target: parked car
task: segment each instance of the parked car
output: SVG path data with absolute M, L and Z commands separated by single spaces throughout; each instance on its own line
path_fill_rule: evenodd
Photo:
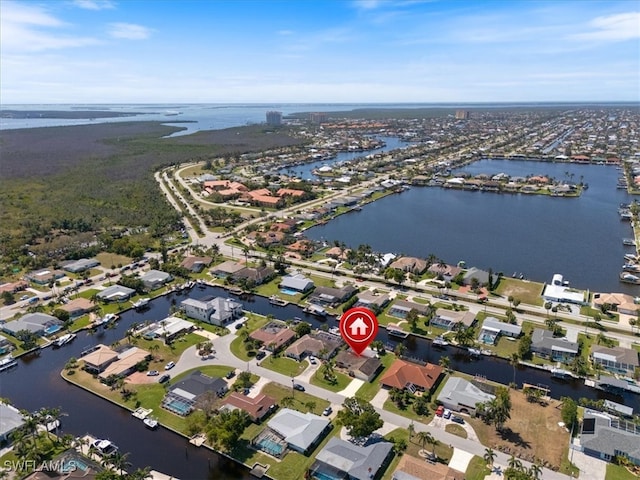
M 293 386 L 294 389 L 300 391 L 304 392 L 305 390 L 304 386 L 300 385 L 302 384 L 294 383 Z
M 21 301 L 26 300 L 29 298 L 29 295 L 25 294 L 24 296 L 23 294 L 20 298 Z
M 317 362 L 314 356 L 309 356 L 309 361 L 312 365 L 316 365 L 317 363 Z
M 328 406 L 323 410 L 322 415 L 327 416 L 328 416 L 333 412 L 332 407 Z
M 147 376 L 157 376 L 159 375 L 159 371 L 155 370 L 152 370 L 147 372 Z
M 266 354 L 263 350 L 257 352 L 256 357 L 257 360 L 260 360 L 266 356 Z
M 169 374 L 163 374 L 158 380 L 159 383 L 165 383 L 169 381 L 170 379 L 171 378 Z
M 235 375 L 235 370 L 230 370 L 226 375 L 225 377 L 228 379 L 230 379 L 234 377 Z
M 452 421 L 456 423 L 463 424 L 465 423 L 464 419 L 462 417 L 455 415 L 454 414 L 451 418 Z
M 169 370 L 175 367 L 175 362 L 171 361 L 165 365 L 165 370 Z
M 442 417 L 444 412 L 444 407 L 439 405 L 435 413 L 437 417 Z
M 445 409 L 443 413 L 443 417 L 446 419 L 449 419 L 451 416 L 451 411 L 449 409 Z

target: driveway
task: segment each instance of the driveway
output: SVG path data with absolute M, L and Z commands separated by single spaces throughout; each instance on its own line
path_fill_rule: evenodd
M 428 426 L 442 430 L 445 430 L 447 424 L 451 424 L 458 425 L 464 429 L 467 434 L 467 439 L 479 442 L 479 438 L 471 425 L 465 421 L 464 425 L 453 422 L 449 419 L 446 419 L 442 417 L 435 416 Z
M 458 448 L 454 448 L 454 452 L 450 461 L 448 465 L 451 468 L 460 472 L 466 472 L 469 463 L 474 456 L 474 454 L 463 450 Z
M 346 388 L 341 391 L 337 393 L 345 397 L 353 397 L 359 389 L 365 382 L 363 380 L 357 379 L 353 379 Z
M 572 461 L 580 470 L 579 478 L 582 480 L 603 480 L 606 476 L 606 467 L 607 463 L 604 461 L 587 455 L 582 452 L 574 450 Z M 571 450 L 569 453 L 571 459 Z

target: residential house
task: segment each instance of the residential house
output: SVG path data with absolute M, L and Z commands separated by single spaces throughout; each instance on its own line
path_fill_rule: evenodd
M 295 331 L 287 327 L 286 323 L 279 321 L 272 321 L 261 328 L 251 333 L 249 337 L 261 343 L 268 351 L 275 351 L 285 347 L 291 343 L 295 339 L 296 335 Z
M 466 474 L 453 469 L 446 465 L 441 463 L 426 461 L 423 459 L 418 459 L 407 454 L 403 454 L 395 470 L 392 475 L 391 480 L 464 480 Z
M 584 453 L 609 462 L 613 461 L 618 456 L 626 457 L 629 461 L 635 465 L 640 465 L 640 434 L 636 428 L 635 432 L 613 427 L 619 422 L 612 422 L 612 418 L 607 415 L 587 410 L 584 415 L 580 440 L 581 445 Z
M 638 359 L 638 352 L 635 350 L 618 346 L 614 347 L 608 347 L 597 345 L 593 345 L 591 349 L 591 360 L 596 364 L 601 365 L 603 369 L 611 372 L 634 377 L 635 371 L 640 365 Z
M 269 428 L 285 441 L 290 449 L 306 455 L 316 447 L 322 440 L 331 427 L 331 422 L 327 419 L 311 413 L 301 413 L 297 411 L 286 408 L 279 411 L 267 424 Z
M 173 277 L 169 273 L 153 269 L 148 271 L 139 278 L 143 283 L 144 287 L 148 290 L 155 290 L 162 287 L 167 283 L 173 280 Z
M 426 270 L 428 265 L 427 261 L 419 258 L 413 257 L 402 257 L 389 264 L 390 268 L 398 269 L 409 273 L 422 274 Z
M 136 292 L 135 290 L 121 285 L 116 284 L 108 287 L 101 291 L 97 293 L 97 297 L 101 300 L 107 302 L 119 302 L 124 301 L 132 297 Z
M 310 355 L 325 359 L 331 358 L 339 347 L 343 345 L 343 340 L 339 337 L 326 332 L 318 331 L 318 332 L 305 335 L 289 346 L 285 351 L 285 355 L 300 361 L 305 357 Z
M 534 353 L 543 357 L 549 358 L 553 361 L 559 361 L 565 363 L 569 363 L 578 355 L 579 349 L 578 343 L 569 341 L 566 337 L 554 337 L 552 331 L 535 328 L 532 335 L 531 351 Z
M 212 258 L 207 256 L 199 257 L 201 256 L 189 256 L 181 262 L 180 266 L 194 273 L 198 273 L 202 272 L 205 268 L 209 266 L 212 261 Z
M 245 264 L 233 261 L 226 261 L 213 267 L 211 271 L 212 275 L 218 278 L 226 278 L 231 276 L 241 270 L 245 268 Z
M 72 300 L 65 304 L 60 305 L 60 309 L 68 312 L 71 318 L 76 318 L 81 316 L 92 311 L 95 307 L 94 303 L 90 299 L 79 297 Z
M 471 285 L 473 281 L 472 279 L 474 278 L 478 281 L 479 285 L 488 285 L 489 281 L 489 272 L 479 269 L 475 267 L 471 267 L 463 274 L 463 278 L 462 280 L 464 285 Z M 494 274 L 491 281 L 494 282 L 498 277 Z
M 396 359 L 380 379 L 380 384 L 388 388 L 406 389 L 413 393 L 417 391 L 431 391 L 437 384 L 442 374 L 443 370 L 441 366 L 431 364 L 421 365 L 398 359 Z
M 25 279 L 36 284 L 41 285 L 47 285 L 65 276 L 65 272 L 58 270 L 41 269 L 43 270 L 34 271 L 29 273 L 25 275 Z
M 312 290 L 315 286 L 314 282 L 301 274 L 297 274 L 293 275 L 289 275 L 283 276 L 278 288 L 290 290 L 302 293 Z
M 247 239 L 251 240 L 261 246 L 266 247 L 273 245 L 278 245 L 282 243 L 286 236 L 284 232 L 270 230 L 266 232 L 251 232 L 247 235 Z
M 306 239 L 302 239 L 295 242 L 287 246 L 287 251 L 297 253 L 303 255 L 310 255 L 315 249 L 314 245 L 311 241 Z
M 484 391 L 472 383 L 460 377 L 449 377 L 439 394 L 437 398 L 438 403 L 451 410 L 474 415 L 476 410 L 476 404 L 481 403 L 487 403 L 496 397 Z
M 74 273 L 79 273 L 90 269 L 100 264 L 100 262 L 95 259 L 83 259 L 76 260 L 68 263 L 63 266 L 63 269 L 69 272 Z
M 337 367 L 347 370 L 353 377 L 369 382 L 373 380 L 382 367 L 382 363 L 378 358 L 365 356 L 366 355 L 356 355 L 347 350 L 338 353 L 338 354 L 335 358 L 335 363 Z
M 446 264 L 436 263 L 430 265 L 427 272 L 434 274 L 438 277 L 442 277 L 446 281 L 451 282 L 458 274 L 462 272 L 462 269 L 459 267 Z
M 634 297 L 630 295 L 622 293 L 594 293 L 593 298 L 593 307 L 599 309 L 604 305 L 610 305 L 613 310 L 625 315 L 637 315 L 638 310 L 640 310 L 640 304 L 635 303 Z
M 131 347 L 117 354 L 116 360 L 111 362 L 99 375 L 99 376 L 103 381 L 112 376 L 124 377 L 135 371 L 137 367 L 137 365 L 150 359 L 151 357 L 150 353 L 137 347 Z
M 253 282 L 254 285 L 260 285 L 273 279 L 276 274 L 273 268 L 266 266 L 262 267 L 245 267 L 232 275 L 232 279 L 237 282 L 243 280 L 249 282 Z
M 475 313 L 468 311 L 458 311 L 441 308 L 437 308 L 435 314 L 430 323 L 431 325 L 443 328 L 447 330 L 453 330 L 456 324 L 460 323 L 466 327 L 471 327 L 475 321 Z
M 221 408 L 229 410 L 239 409 L 246 412 L 254 423 L 260 423 L 264 417 L 274 411 L 277 407 L 277 400 L 274 398 L 264 394 L 259 394 L 254 397 L 250 397 L 237 392 L 232 392 L 224 401 Z
M 0 335 L 0 355 L 3 355 L 11 351 L 15 348 L 13 343 L 5 336 L 1 334 Z
M 404 300 L 395 300 L 388 310 L 388 315 L 404 319 L 411 310 L 415 311 L 421 315 L 427 315 L 431 312 L 431 308 L 429 305 L 412 302 Z
M 164 409 L 181 416 L 187 416 L 193 409 L 198 399 L 207 394 L 212 394 L 221 397 L 225 395 L 228 390 L 228 385 L 224 380 L 218 377 L 211 377 L 204 374 L 200 371 L 196 370 L 183 380 L 172 385 L 170 389 L 163 399 L 161 405 Z
M 12 437 L 12 433 L 21 428 L 25 423 L 25 419 L 18 409 L 10 405 L 0 401 L 0 443 L 5 444 L 9 442 Z
M 582 305 L 589 304 L 584 300 L 587 296 L 585 291 L 570 288 L 564 280 L 562 274 L 554 274 L 552 278 L 551 284 L 546 284 L 542 293 L 542 297 L 545 301 L 565 303 L 572 303 Z
M 200 300 L 189 298 L 181 302 L 180 307 L 185 313 L 187 317 L 202 321 L 213 325 L 224 326 L 241 317 L 243 313 L 242 304 L 231 299 L 219 297 Z
M 346 260 L 348 256 L 348 255 L 351 250 L 346 248 L 343 249 L 343 248 L 336 246 L 329 249 L 325 252 L 324 251 L 325 256 L 339 260 Z
M 63 322 L 54 316 L 39 312 L 25 314 L 16 320 L 7 322 L 1 326 L 3 331 L 15 337 L 19 331 L 28 331 L 38 336 L 52 334 L 58 331 L 62 328 Z
M 182 335 L 195 330 L 196 327 L 193 322 L 188 321 L 178 317 L 170 316 L 158 322 L 156 322 L 144 328 L 141 332 L 145 338 L 151 339 L 162 338 L 167 344 Z
M 354 307 L 363 307 L 367 308 L 376 313 L 381 312 L 384 307 L 389 303 L 390 299 L 389 294 L 381 294 L 375 293 L 371 290 L 367 290 L 357 294 L 358 299 L 354 305 Z
M 495 344 L 499 336 L 501 335 L 513 338 L 518 338 L 521 334 L 523 329 L 519 325 L 502 322 L 493 317 L 486 317 L 483 323 L 478 337 L 481 342 L 487 344 Z
M 324 287 L 317 287 L 309 299 L 309 302 L 324 306 L 335 307 L 345 302 L 358 292 L 358 289 L 352 285 L 348 284 L 340 288 Z
M 17 282 L 7 283 L 0 285 L 0 294 L 5 292 L 14 293 L 24 290 L 28 287 L 28 283 L 22 280 Z
M 93 374 L 98 374 L 102 372 L 112 363 L 117 360 L 118 354 L 116 351 L 107 346 L 100 344 L 91 352 L 81 358 L 84 363 L 84 369 Z
M 316 459 L 311 468 L 311 477 L 316 478 L 346 478 L 350 480 L 368 480 L 380 478 L 393 456 L 393 444 L 386 441 L 380 441 L 363 445 L 358 445 L 335 437 L 330 439 L 321 451 L 317 454 Z

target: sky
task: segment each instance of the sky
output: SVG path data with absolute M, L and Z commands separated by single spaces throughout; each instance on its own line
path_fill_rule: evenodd
M 547 1 L 301 0 L 0 0 L 0 104 L 105 103 L 350 103 L 640 101 L 640 3 L 634 0 L 612 1 Z

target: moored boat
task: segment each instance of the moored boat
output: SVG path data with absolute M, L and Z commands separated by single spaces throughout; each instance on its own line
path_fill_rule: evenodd
M 53 342 L 54 346 L 59 347 L 60 347 L 70 342 L 74 339 L 76 338 L 77 334 L 73 333 L 70 333 L 63 335 L 57 339 Z
M 304 312 L 320 317 L 325 317 L 327 313 L 325 309 L 323 307 L 313 304 L 308 304 L 303 310 Z
M 283 299 L 282 299 L 276 295 L 272 295 L 269 299 L 270 304 L 283 307 L 288 305 L 290 303 L 289 302 Z
M 624 283 L 626 283 L 640 285 L 640 276 L 636 275 L 626 272 L 622 272 L 619 277 L 620 281 Z
M 439 336 L 433 339 L 432 344 L 434 347 L 443 348 L 447 347 L 450 343 L 443 338 Z
M 17 360 L 10 355 L 1 359 L 0 360 L 0 371 L 3 371 L 13 367 L 17 366 Z
M 409 332 L 404 331 L 401 329 L 397 327 L 387 327 L 387 331 L 390 336 L 393 336 L 401 338 L 406 338 L 409 336 Z
M 623 241 L 623 245 L 630 246 L 636 246 L 636 243 L 634 239 L 628 238 L 624 238 Z
M 148 307 L 149 305 L 150 299 L 148 298 L 140 298 L 140 299 L 133 303 L 133 308 L 137 310 L 142 310 Z
M 155 430 L 158 426 L 158 422 L 157 420 L 150 417 L 148 417 L 143 419 L 143 422 L 148 429 Z

